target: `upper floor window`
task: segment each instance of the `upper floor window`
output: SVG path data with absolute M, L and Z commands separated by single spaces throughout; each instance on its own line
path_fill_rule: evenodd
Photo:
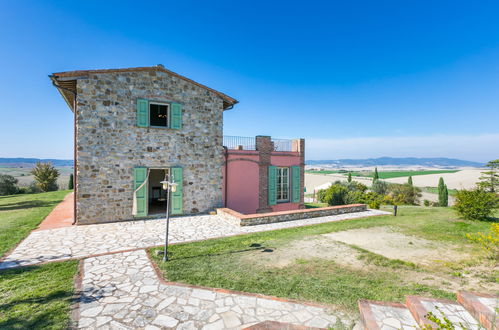
M 172 129 L 182 129 L 182 105 L 174 102 L 161 102 L 138 98 L 136 106 L 136 111 L 137 127 L 162 127 Z
M 277 183 L 276 187 L 277 193 L 277 202 L 289 202 L 289 168 L 287 167 L 278 167 L 277 170 Z
M 149 105 L 149 125 L 155 127 L 169 127 L 169 111 L 170 109 L 169 104 L 154 103 L 150 102 Z

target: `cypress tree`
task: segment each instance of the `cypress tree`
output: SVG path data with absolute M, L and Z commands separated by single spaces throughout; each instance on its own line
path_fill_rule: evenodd
M 438 185 L 438 194 L 439 206 L 447 206 L 445 205 L 449 203 L 447 202 L 446 204 L 445 199 L 445 191 L 446 187 L 444 181 L 442 177 L 440 177 Z
M 446 185 L 444 185 L 442 201 L 442 205 L 440 206 L 447 207 L 448 205 L 448 189 Z
M 350 182 L 348 183 L 352 182 L 352 176 L 350 171 L 348 174 L 347 182 Z
M 412 176 L 409 176 L 408 180 L 408 184 L 412 186 L 413 186 L 413 183 Z
M 74 178 L 72 172 L 69 177 L 68 185 L 68 189 L 70 189 L 70 190 L 74 188 Z
M 379 177 L 377 167 L 375 167 L 375 169 L 373 177 L 373 184 L 377 179 L 378 181 Z

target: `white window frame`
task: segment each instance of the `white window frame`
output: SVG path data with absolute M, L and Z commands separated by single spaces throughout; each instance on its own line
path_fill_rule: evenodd
M 290 168 L 288 167 L 277 167 L 276 184 L 277 196 L 276 201 L 279 203 L 285 203 L 290 202 Z M 287 191 L 287 198 L 282 198 L 284 194 L 283 195 L 283 191 Z M 285 168 L 287 175 L 283 177 L 282 173 Z M 282 178 L 286 177 L 286 182 L 285 184 L 283 179 Z M 280 191 L 280 196 L 279 194 Z
M 169 103 L 153 101 L 149 101 L 148 108 L 148 121 L 149 127 L 158 128 L 170 128 L 171 122 L 171 104 Z M 151 112 L 150 107 L 152 105 L 158 105 L 167 106 L 167 121 L 166 126 L 159 126 L 151 125 L 150 110 Z

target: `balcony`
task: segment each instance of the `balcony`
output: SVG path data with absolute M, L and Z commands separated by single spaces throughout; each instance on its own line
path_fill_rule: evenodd
M 231 150 L 257 150 L 256 137 L 227 136 L 223 136 L 223 146 Z M 293 140 L 287 139 L 280 139 L 272 138 L 268 137 L 271 141 L 273 147 L 273 151 L 280 152 L 287 152 L 298 151 L 293 149 Z

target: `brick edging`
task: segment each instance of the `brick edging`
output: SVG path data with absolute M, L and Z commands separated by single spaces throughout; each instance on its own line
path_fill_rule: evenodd
M 499 316 L 497 312 L 490 312 L 489 308 L 476 299 L 474 297 L 493 298 L 499 299 L 498 296 L 493 295 L 489 294 L 485 294 L 476 292 L 458 291 L 457 294 L 457 301 L 474 317 L 487 329 L 499 329 Z
M 71 312 L 70 311 L 71 319 L 71 325 L 68 327 L 72 330 L 77 329 L 80 317 L 80 303 L 82 292 L 84 272 L 84 259 L 80 259 L 78 264 L 77 273 L 74 277 L 74 288 L 73 301 L 70 308 Z

